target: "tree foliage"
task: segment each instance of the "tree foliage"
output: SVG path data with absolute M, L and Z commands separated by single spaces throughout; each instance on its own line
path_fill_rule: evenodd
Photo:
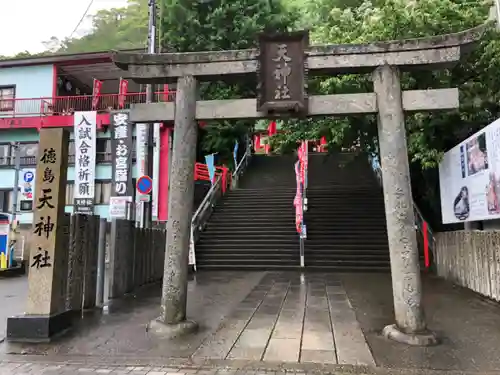
M 282 5 L 281 1 L 271 0 L 163 0 L 160 18 L 160 32 L 162 49 L 166 51 L 187 52 L 197 51 L 246 49 L 256 47 L 258 34 L 264 30 L 283 31 L 293 27 L 297 19 L 292 11 Z M 203 138 L 202 146 L 205 153 L 218 152 L 220 161 L 232 165 L 232 151 L 236 140 L 241 141 L 253 123 L 246 121 L 214 121 L 208 123 L 203 132 Z M 200 96 L 204 99 L 226 99 L 244 97 L 256 97 L 256 83 L 254 79 L 248 79 L 235 82 L 218 82 L 201 85 Z
M 313 28 L 312 40 L 325 44 L 364 43 L 438 35 L 456 32 L 477 26 L 485 22 L 489 12 L 489 5 L 470 1 L 448 0 L 422 0 L 410 2 L 403 0 L 383 0 L 371 2 L 366 1 L 358 7 L 328 9 L 329 0 L 314 0 L 306 9 L 305 14 L 311 14 L 317 27 Z M 498 111 L 497 105 L 496 78 L 492 79 L 488 78 L 496 68 L 496 58 L 492 59 L 500 46 L 496 32 L 490 31 L 476 52 L 469 56 L 467 60 L 450 70 L 414 72 L 402 75 L 402 84 L 405 89 L 421 89 L 451 87 L 460 87 L 462 105 L 460 110 L 446 113 L 419 114 L 407 117 L 409 148 L 412 160 L 417 161 L 425 168 L 435 167 L 444 151 L 456 144 L 458 139 L 468 135 L 493 119 Z M 362 118 L 352 117 L 345 119 L 322 119 L 304 124 L 309 130 L 302 135 L 317 134 L 325 135 L 331 144 L 347 146 L 359 136 L 365 148 L 373 148 L 376 137 L 376 122 L 374 117 L 366 116 Z M 371 77 L 366 75 L 345 75 L 314 82 L 320 94 L 367 92 L 373 91 Z M 296 121 L 290 121 L 283 128 L 290 128 L 289 137 L 282 136 L 277 142 L 294 142 L 297 137 L 293 129 L 302 127 L 296 125 Z
M 82 37 L 61 39 L 53 38 L 45 43 L 46 47 L 53 52 L 76 53 L 102 51 L 117 49 L 126 49 L 145 48 L 147 40 L 148 22 L 148 13 L 147 0 L 128 0 L 127 6 L 118 8 L 114 8 L 107 10 L 101 10 L 92 16 L 92 28 L 90 32 Z
M 477 49 L 458 65 L 448 70 L 411 72 L 402 75 L 402 85 L 404 89 L 420 89 L 458 87 L 460 91 L 461 105 L 460 110 L 435 113 L 421 113 L 407 116 L 406 121 L 409 153 L 412 161 L 412 175 L 419 183 L 414 184 L 415 195 L 423 200 L 433 217 L 438 217 L 439 206 L 438 185 L 436 167 L 443 153 L 467 137 L 498 118 L 500 97 L 498 92 L 499 82 L 500 34 L 492 27 L 484 37 Z M 457 32 L 483 24 L 487 20 L 491 3 L 460 0 L 381 0 L 365 1 L 360 6 L 329 9 L 330 0 L 316 0 L 304 4 L 305 19 L 314 22 L 311 39 L 316 43 L 327 44 L 362 43 L 430 36 Z M 364 149 L 375 149 L 377 141 L 376 119 L 372 116 L 335 119 L 322 119 L 304 122 L 288 121 L 283 124 L 284 134 L 278 135 L 273 141 L 279 150 L 293 149 L 296 140 L 326 135 L 330 149 L 351 145 L 354 140 L 360 140 Z M 373 86 L 370 75 L 348 75 L 313 81 L 312 86 L 321 94 L 372 92 Z

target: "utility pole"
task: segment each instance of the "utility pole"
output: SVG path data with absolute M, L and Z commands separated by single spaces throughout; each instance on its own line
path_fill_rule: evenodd
M 155 0 L 149 0 L 148 5 L 149 18 L 148 35 L 148 41 L 147 52 L 150 54 L 156 54 L 156 4 Z M 148 124 L 146 142 L 147 157 L 146 164 L 146 174 L 151 177 L 153 177 L 153 164 L 154 142 L 154 128 L 153 124 Z M 149 228 L 152 226 L 152 195 L 149 202 L 143 203 L 143 217 L 142 222 L 144 227 Z M 154 99 L 153 85 L 149 84 L 146 87 L 146 103 L 152 103 Z
M 20 163 L 19 142 L 14 142 L 10 145 L 12 145 L 12 149 L 14 153 L 15 167 L 14 182 L 13 197 L 12 214 L 12 218 L 11 222 L 13 223 L 17 220 L 16 216 L 18 209 L 18 199 L 19 185 Z
M 500 0 L 495 0 L 494 6 L 496 13 L 497 28 L 500 28 Z

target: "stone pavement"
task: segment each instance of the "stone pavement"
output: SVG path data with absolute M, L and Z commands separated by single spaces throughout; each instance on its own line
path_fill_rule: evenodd
M 307 274 L 270 272 L 266 274 L 259 283 L 237 306 L 213 335 L 203 343 L 193 355 L 193 358 L 240 359 L 259 361 L 306 362 L 337 364 L 349 364 L 376 365 L 340 280 L 332 274 Z
M 13 275 L 8 277 L 0 277 L 0 301 L 2 302 L 0 308 L 0 339 L 4 339 L 6 332 L 7 317 L 22 313 L 24 311 L 26 304 L 26 298 L 28 287 L 26 275 Z
M 54 362 L 50 363 L 32 362 L 12 362 L 4 361 L 0 363 L 0 375 L 79 375 L 105 374 L 116 375 L 189 375 L 193 374 L 200 375 L 288 375 L 306 375 L 306 371 L 284 370 L 267 370 L 263 369 L 256 371 L 253 369 L 242 369 L 238 370 L 227 368 L 195 367 L 172 367 L 153 365 L 117 365 L 95 364 L 63 364 Z
M 172 372 L 172 368 L 201 371 L 209 367 L 212 375 L 215 369 L 230 368 L 256 375 L 256 371 L 331 372 L 339 371 L 346 372 L 399 368 L 416 370 L 421 369 L 492 372 L 500 369 L 498 346 L 500 342 L 500 306 L 473 293 L 431 276 L 424 276 L 424 303 L 430 328 L 436 331 L 443 341 L 440 346 L 428 348 L 406 346 L 386 340 L 380 334 L 383 327 L 393 321 L 391 277 L 385 274 L 303 274 L 290 272 L 199 272 L 189 284 L 188 315 L 202 325 L 198 333 L 174 341 L 162 340 L 146 331 L 146 324 L 156 317 L 159 309 L 160 287 L 156 286 L 145 289 L 111 305 L 108 314 L 97 313 L 85 319 L 71 334 L 50 344 L 24 345 L 6 343 L 0 344 L 0 359 L 32 362 L 36 359 L 69 365 L 74 361 L 84 364 L 83 368 L 123 370 L 127 367 L 165 368 L 164 372 Z M 70 367 L 75 375 L 76 367 Z
M 162 357 L 190 357 L 196 361 L 208 359 L 222 360 L 226 359 L 273 362 L 347 364 L 376 365 L 341 282 L 336 276 L 325 274 L 303 274 L 292 272 L 226 273 L 201 273 L 196 276 L 196 282 L 190 285 L 189 315 L 201 324 L 202 329 L 196 334 L 171 342 L 162 340 L 147 332 L 145 326 L 157 313 L 159 292 L 153 288 L 156 296 L 136 301 L 123 301 L 118 313 L 97 317 L 94 326 L 86 326 L 75 335 L 55 344 L 26 345 L 8 344 L 7 352 L 16 353 L 87 355 L 104 355 Z

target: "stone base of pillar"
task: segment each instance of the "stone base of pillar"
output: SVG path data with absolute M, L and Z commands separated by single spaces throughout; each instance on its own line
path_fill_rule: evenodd
M 434 346 L 439 344 L 439 340 L 433 332 L 427 331 L 419 333 L 406 333 L 402 331 L 394 324 L 386 326 L 383 330 L 382 335 L 386 338 L 397 342 L 406 344 L 412 346 Z
M 189 334 L 193 333 L 197 331 L 199 327 L 195 321 L 187 320 L 180 322 L 176 324 L 166 324 L 157 319 L 155 319 L 148 324 L 147 331 L 155 334 L 162 338 L 168 339 L 172 339 Z
M 7 330 L 6 339 L 10 342 L 35 343 L 46 343 L 68 331 L 71 328 L 74 315 L 75 315 L 73 311 L 65 311 L 67 312 L 51 315 L 24 315 L 9 317 L 7 320 Z

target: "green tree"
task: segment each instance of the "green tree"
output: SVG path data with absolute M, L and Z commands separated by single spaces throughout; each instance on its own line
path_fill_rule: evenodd
M 408 145 L 412 164 L 412 175 L 418 183 L 413 184 L 415 195 L 423 200 L 429 214 L 439 218 L 439 203 L 436 167 L 443 153 L 470 135 L 496 119 L 500 110 L 499 102 L 500 34 L 491 28 L 485 36 L 475 52 L 453 69 L 439 71 L 406 73 L 402 77 L 403 89 L 421 89 L 451 87 L 459 87 L 461 96 L 461 110 L 436 113 L 423 113 L 407 116 Z M 359 6 L 329 9 L 330 0 L 315 0 L 304 4 L 304 14 L 308 15 L 308 22 L 314 21 L 311 38 L 316 43 L 325 44 L 362 43 L 430 36 L 457 32 L 483 24 L 487 20 L 491 3 L 460 0 L 382 0 L 366 1 Z M 330 149 L 351 145 L 359 137 L 364 149 L 373 149 L 376 144 L 376 119 L 372 116 L 336 119 L 321 119 L 317 121 L 308 121 L 308 131 L 304 132 L 304 126 L 296 121 L 289 121 L 282 126 L 285 132 L 274 139 L 275 147 L 282 150 L 293 149 L 297 140 L 305 137 L 326 135 Z M 364 92 L 374 91 L 369 75 L 347 75 L 312 82 L 317 93 L 326 94 Z
M 48 50 L 55 53 L 77 53 L 103 51 L 117 49 L 126 49 L 145 48 L 147 40 L 148 20 L 148 13 L 147 0 L 128 0 L 127 6 L 118 8 L 114 8 L 107 10 L 101 10 L 92 16 L 92 28 L 90 32 L 82 37 L 68 38 L 61 41 L 54 37 L 44 43 Z
M 264 30 L 283 31 L 292 28 L 298 18 L 292 10 L 287 8 L 278 0 L 163 0 L 160 18 L 160 42 L 164 51 L 188 52 L 196 51 L 245 49 L 256 47 L 258 34 Z M 241 140 L 253 123 L 246 121 L 216 121 L 208 123 L 203 133 L 202 149 L 206 153 L 218 152 L 220 161 L 232 166 L 232 152 L 235 140 Z M 200 85 L 202 99 L 228 99 L 238 97 L 256 97 L 256 83 L 254 77 L 233 83 L 218 82 Z
M 324 44 L 360 43 L 421 37 L 458 32 L 484 23 L 488 15 L 489 5 L 470 1 L 450 0 L 422 0 L 411 2 L 404 0 L 389 0 L 370 2 L 364 2 L 360 7 L 343 9 L 337 8 L 326 11 L 328 0 L 316 0 L 309 3 L 314 11 L 306 13 L 315 13 L 317 27 L 313 29 L 311 38 Z M 407 125 L 409 132 L 409 147 L 412 159 L 421 163 L 424 168 L 435 167 L 444 151 L 456 143 L 457 139 L 469 134 L 492 119 L 491 112 L 491 105 L 497 102 L 498 94 L 494 88 L 498 88 L 494 71 L 497 67 L 499 42 L 497 34 L 492 30 L 484 39 L 478 50 L 462 63 L 450 70 L 404 74 L 402 80 L 404 89 L 421 89 L 445 87 L 460 87 L 462 105 L 460 110 L 446 113 L 419 114 L 407 117 Z M 367 147 L 374 142 L 376 135 L 376 123 L 374 117 L 367 116 L 363 118 L 353 117 L 345 119 L 324 119 L 313 122 L 310 131 L 317 134 L 326 135 L 331 143 L 346 145 L 361 136 Z M 314 82 L 318 93 L 324 94 L 368 92 L 373 90 L 370 77 L 365 75 L 347 75 Z M 292 142 L 296 137 L 291 131 L 289 137 Z M 282 142 L 288 142 L 288 138 L 284 136 Z

